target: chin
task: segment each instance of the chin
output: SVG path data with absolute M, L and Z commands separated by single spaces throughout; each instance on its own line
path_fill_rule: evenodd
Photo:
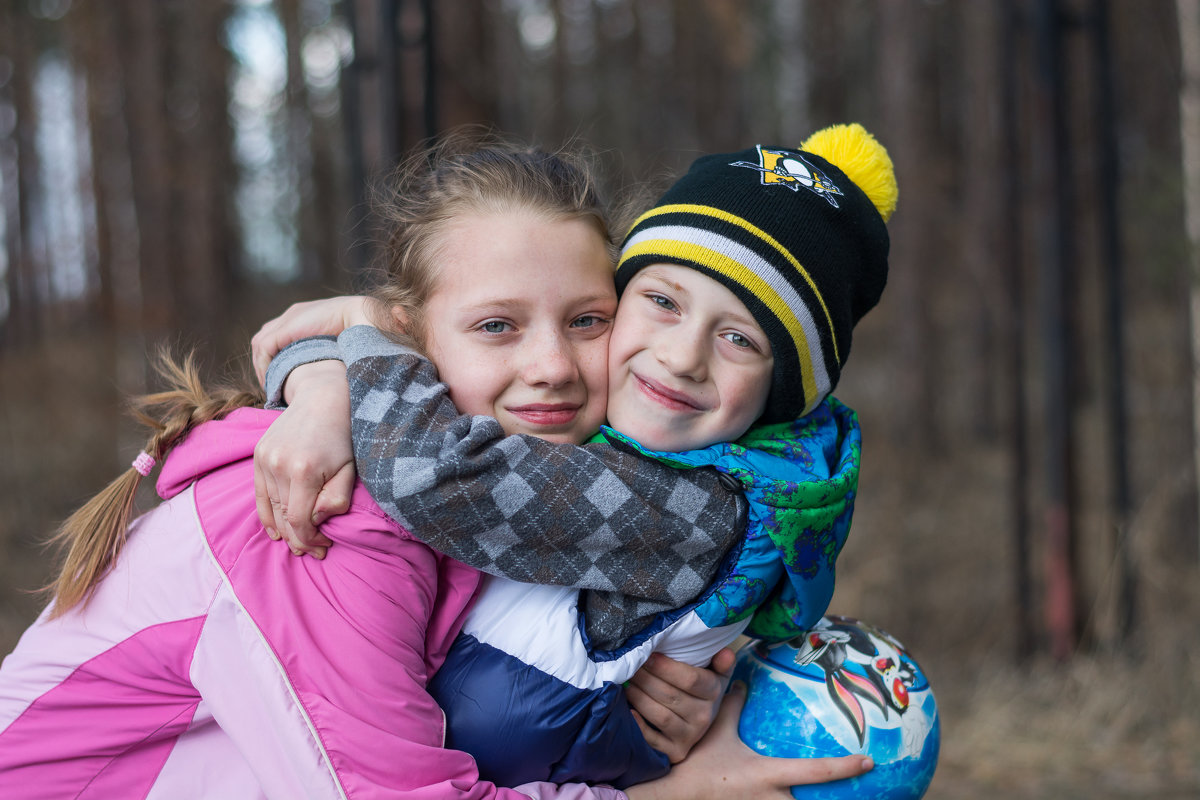
M 592 433 L 600 427 L 598 426 L 585 432 L 579 427 L 574 427 L 569 430 L 562 430 L 550 432 L 523 429 L 517 432 L 536 437 L 555 444 L 565 444 L 582 445 Z
M 669 452 L 682 450 L 687 448 L 677 446 L 677 442 L 670 437 L 659 432 L 647 431 L 641 434 L 618 428 L 616 429 L 649 450 Z
M 582 441 L 581 437 L 571 434 L 563 433 L 559 433 L 543 435 L 539 435 L 531 432 L 530 434 L 549 442 L 557 444 L 580 444 Z

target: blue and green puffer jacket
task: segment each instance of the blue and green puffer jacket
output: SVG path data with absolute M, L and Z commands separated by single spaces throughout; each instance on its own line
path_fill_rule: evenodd
M 484 778 L 509 787 L 533 780 L 605 782 L 621 788 L 666 774 L 668 759 L 645 743 L 627 704 L 622 686 L 655 650 L 699 667 L 742 634 L 778 642 L 803 633 L 824 614 L 833 595 L 836 559 L 849 533 L 859 474 L 861 435 L 855 412 L 830 397 L 811 413 L 793 422 L 757 427 L 739 441 L 681 453 L 652 452 L 608 427 L 599 434 L 610 443 L 682 469 L 713 468 L 735 480 L 749 503 L 744 533 L 726 555 L 716 579 L 692 604 L 658 615 L 651 624 L 617 648 L 597 651 L 587 640 L 578 589 L 528 584 L 489 576 L 463 630 L 429 689 L 447 714 L 447 746 L 472 753 Z

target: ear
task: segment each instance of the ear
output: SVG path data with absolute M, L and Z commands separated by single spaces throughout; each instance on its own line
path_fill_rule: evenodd
M 390 310 L 390 314 L 397 331 L 407 333 L 407 327 L 409 323 L 409 316 L 405 309 L 399 305 L 393 305 Z

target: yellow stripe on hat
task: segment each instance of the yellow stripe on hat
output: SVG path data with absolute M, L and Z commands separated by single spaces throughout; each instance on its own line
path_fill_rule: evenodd
M 622 264 L 629 258 L 678 260 L 711 268 L 757 298 L 783 327 L 792 344 L 802 376 L 811 374 L 811 382 L 821 396 L 827 393 L 831 385 L 823 351 L 814 359 L 810 350 L 815 346 L 820 351 L 820 332 L 811 310 L 794 285 L 784 280 L 762 255 L 746 245 L 713 230 L 685 224 L 645 225 L 627 240 L 623 253 Z M 754 276 L 749 280 L 745 279 L 747 274 Z
M 812 290 L 824 315 L 833 349 L 836 363 L 841 364 L 834 327 L 829 311 L 817 286 L 806 270 L 788 249 L 767 232 L 740 217 L 714 207 L 694 204 L 673 204 L 653 208 L 638 218 L 633 227 L 635 228 L 646 220 L 659 215 L 671 213 L 688 213 L 715 218 L 736 226 L 750 233 L 771 247 L 787 260 Z M 779 275 L 782 280 L 787 281 L 786 276 Z M 777 274 L 778 270 L 771 269 Z
M 804 415 L 811 411 L 815 400 L 829 391 L 830 382 L 825 367 L 818 340 L 816 344 L 818 359 L 814 359 L 803 324 L 791 307 L 775 288 L 750 268 L 723 252 L 675 237 L 655 238 L 655 229 L 651 228 L 633 236 L 622 254 L 622 260 L 645 255 L 671 255 L 703 266 L 731 279 L 748 290 L 763 303 L 784 326 L 795 346 L 801 368 L 801 378 L 804 394 Z M 712 233 L 695 228 L 686 228 L 691 232 L 712 237 Z M 731 242 L 725 237 L 719 237 L 722 241 Z

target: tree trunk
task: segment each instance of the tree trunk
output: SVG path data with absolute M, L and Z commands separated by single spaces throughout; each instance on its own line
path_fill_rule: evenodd
M 92 158 L 92 186 L 95 214 L 97 258 L 97 282 L 89 293 L 89 302 L 95 309 L 99 325 L 108 331 L 117 323 L 113 273 L 114 263 L 110 213 L 115 206 L 110 205 L 112 171 L 106 173 L 104 159 L 124 149 L 124 137 L 114 131 L 111 122 L 113 103 L 108 100 L 112 97 L 116 73 L 113 62 L 115 55 L 114 42 L 108 38 L 107 18 L 111 15 L 111 7 L 95 3 L 83 5 L 66 18 L 68 25 L 69 49 L 74 55 L 77 67 L 86 78 L 87 94 L 87 126 Z
M 3 216 L 5 273 L 0 278 L 0 349 L 21 339 L 21 311 L 19 266 L 23 257 L 20 204 L 22 196 L 18 166 L 19 148 L 19 126 L 25 122 L 18 101 L 18 82 L 28 81 L 28 69 L 19 58 L 17 43 L 22 36 L 14 3 L 0 4 L 0 51 L 9 54 L 12 61 L 8 78 L 0 82 L 0 107 L 12 107 L 15 118 L 13 129 L 0 139 L 0 183 L 5 188 L 0 197 L 0 212 Z
M 1018 73 L 1010 66 L 1019 63 L 1018 50 L 1019 10 L 1008 4 L 1001 4 L 997 37 L 1000 42 L 994 65 L 1001 78 L 999 90 L 1001 129 L 998 160 L 1012 168 L 997 170 L 1002 222 L 997 244 L 996 261 L 1004 266 L 1002 327 L 1004 376 L 1010 406 L 1008 419 L 1010 451 L 1010 508 L 1013 538 L 1013 589 L 1016 614 L 1015 649 L 1018 660 L 1032 656 L 1035 649 L 1035 624 L 1031 550 L 1029 481 L 1030 454 L 1026 388 L 1026 325 L 1024 237 L 1022 171 L 1015 166 L 1021 162 L 1020 133 L 1023 129 L 1018 107 Z
M 287 124 L 284 140 L 292 185 L 297 199 L 295 222 L 300 280 L 306 283 L 318 281 L 335 255 L 331 251 L 328 234 L 333 217 L 326 217 L 324 225 L 317 214 L 314 186 L 316 153 L 315 143 L 318 121 L 311 112 L 302 56 L 304 33 L 301 17 L 300 0 L 280 0 L 280 16 L 285 33 L 287 62 L 286 114 Z
M 903 0 L 886 0 L 879 4 L 881 115 L 884 121 L 881 138 L 891 153 L 902 198 L 896 218 L 890 226 L 892 268 L 889 275 L 889 306 L 894 309 L 895 341 L 894 374 L 895 396 L 900 418 L 911 421 L 907 429 L 909 444 L 927 453 L 936 446 L 937 434 L 934 422 L 934 395 L 936 354 L 933 350 L 931 294 L 926 292 L 925 270 L 939 254 L 929 252 L 931 243 L 936 241 L 935 209 L 938 201 L 929 166 L 932 160 L 930 132 L 922 123 L 934 118 L 922 77 L 918 45 L 923 39 L 913 6 Z
M 481 120 L 499 120 L 502 94 L 494 89 L 501 74 L 496 37 L 503 18 L 495 9 L 495 3 L 479 3 L 474 0 L 441 0 L 434 5 L 434 11 L 438 16 L 435 32 L 437 39 L 438 99 L 445 127 L 452 127 Z
M 200 345 L 216 346 L 231 316 L 227 301 L 233 284 L 230 225 L 225 209 L 229 203 L 232 166 L 228 117 L 228 92 L 229 60 L 221 39 L 228 8 L 224 3 L 181 3 L 175 7 L 176 16 L 169 28 L 173 76 L 162 112 L 170 116 L 170 150 L 173 154 L 174 182 L 168 190 L 172 200 L 168 223 L 173 251 L 169 263 L 181 317 L 175 324 Z
M 971 133 L 964 138 L 964 192 L 962 248 L 972 290 L 969 319 L 963 333 L 968 343 L 967 365 L 961 376 L 968 383 L 962 396 L 972 415 L 969 424 L 975 437 L 990 441 L 997 435 L 998 411 L 996 399 L 1001 396 L 1001 384 L 1008 386 L 1014 378 L 993 368 L 1001 354 L 996 349 L 997 311 L 1005 311 L 993 301 L 1004 294 L 1000 278 L 1015 267 L 1015 262 L 997 263 L 1003 232 L 996 222 L 1004 219 L 1003 194 L 996 191 L 996 182 L 1003 179 L 995 165 L 1004 163 L 998 152 L 999 138 L 998 89 L 1001 72 L 995 68 L 1001 62 L 998 18 L 1007 12 L 1003 4 L 969 3 L 963 7 L 964 21 L 965 95 L 963 128 Z M 1018 343 L 1005 339 L 1010 348 Z
M 1190 312 L 1189 323 L 1191 334 L 1192 372 L 1193 437 L 1196 444 L 1193 449 L 1196 474 L 1200 477 L 1200 0 L 1176 0 L 1179 23 L 1182 77 L 1180 95 L 1180 135 L 1182 148 L 1185 218 L 1185 226 L 1190 246 L 1189 256 L 1190 276 Z M 1200 499 L 1200 487 L 1196 496 Z
M 34 219 L 36 200 L 40 195 L 40 165 L 36 146 L 37 114 L 34 101 L 33 84 L 37 61 L 33 42 L 36 24 L 28 15 L 17 13 L 12 5 L 8 5 L 4 27 L 7 51 L 12 54 L 13 64 L 12 90 L 17 129 L 12 137 L 16 144 L 16 175 L 12 185 L 6 181 L 6 187 L 16 185 L 16 193 L 7 217 L 15 222 L 5 234 L 14 238 L 13 259 L 8 266 L 9 310 L 8 334 L 11 342 L 22 344 L 35 342 L 40 334 L 41 305 L 37 289 L 38 275 L 47 269 L 38 256 Z
M 1077 382 L 1072 380 L 1074 344 L 1069 301 L 1073 296 L 1072 273 L 1075 257 L 1074 235 L 1074 203 L 1063 67 L 1063 14 L 1058 0 L 1038 0 L 1033 21 L 1037 69 L 1033 122 L 1035 135 L 1033 168 L 1037 178 L 1032 190 L 1039 203 L 1037 240 L 1045 434 L 1045 521 L 1046 590 L 1043 609 L 1053 657 L 1066 661 L 1078 645 L 1079 613 L 1076 567 L 1076 521 L 1074 494 L 1072 416 Z
M 176 328 L 179 316 L 169 263 L 179 253 L 172 239 L 171 212 L 171 188 L 175 182 L 170 132 L 167 127 L 166 100 L 167 61 L 163 49 L 169 41 L 162 18 L 164 7 L 158 0 L 130 0 L 112 5 L 119 15 L 118 29 L 125 41 L 125 46 L 118 46 L 122 64 L 122 87 L 129 137 L 134 207 L 137 221 L 138 261 L 140 265 L 141 329 L 153 340 Z

